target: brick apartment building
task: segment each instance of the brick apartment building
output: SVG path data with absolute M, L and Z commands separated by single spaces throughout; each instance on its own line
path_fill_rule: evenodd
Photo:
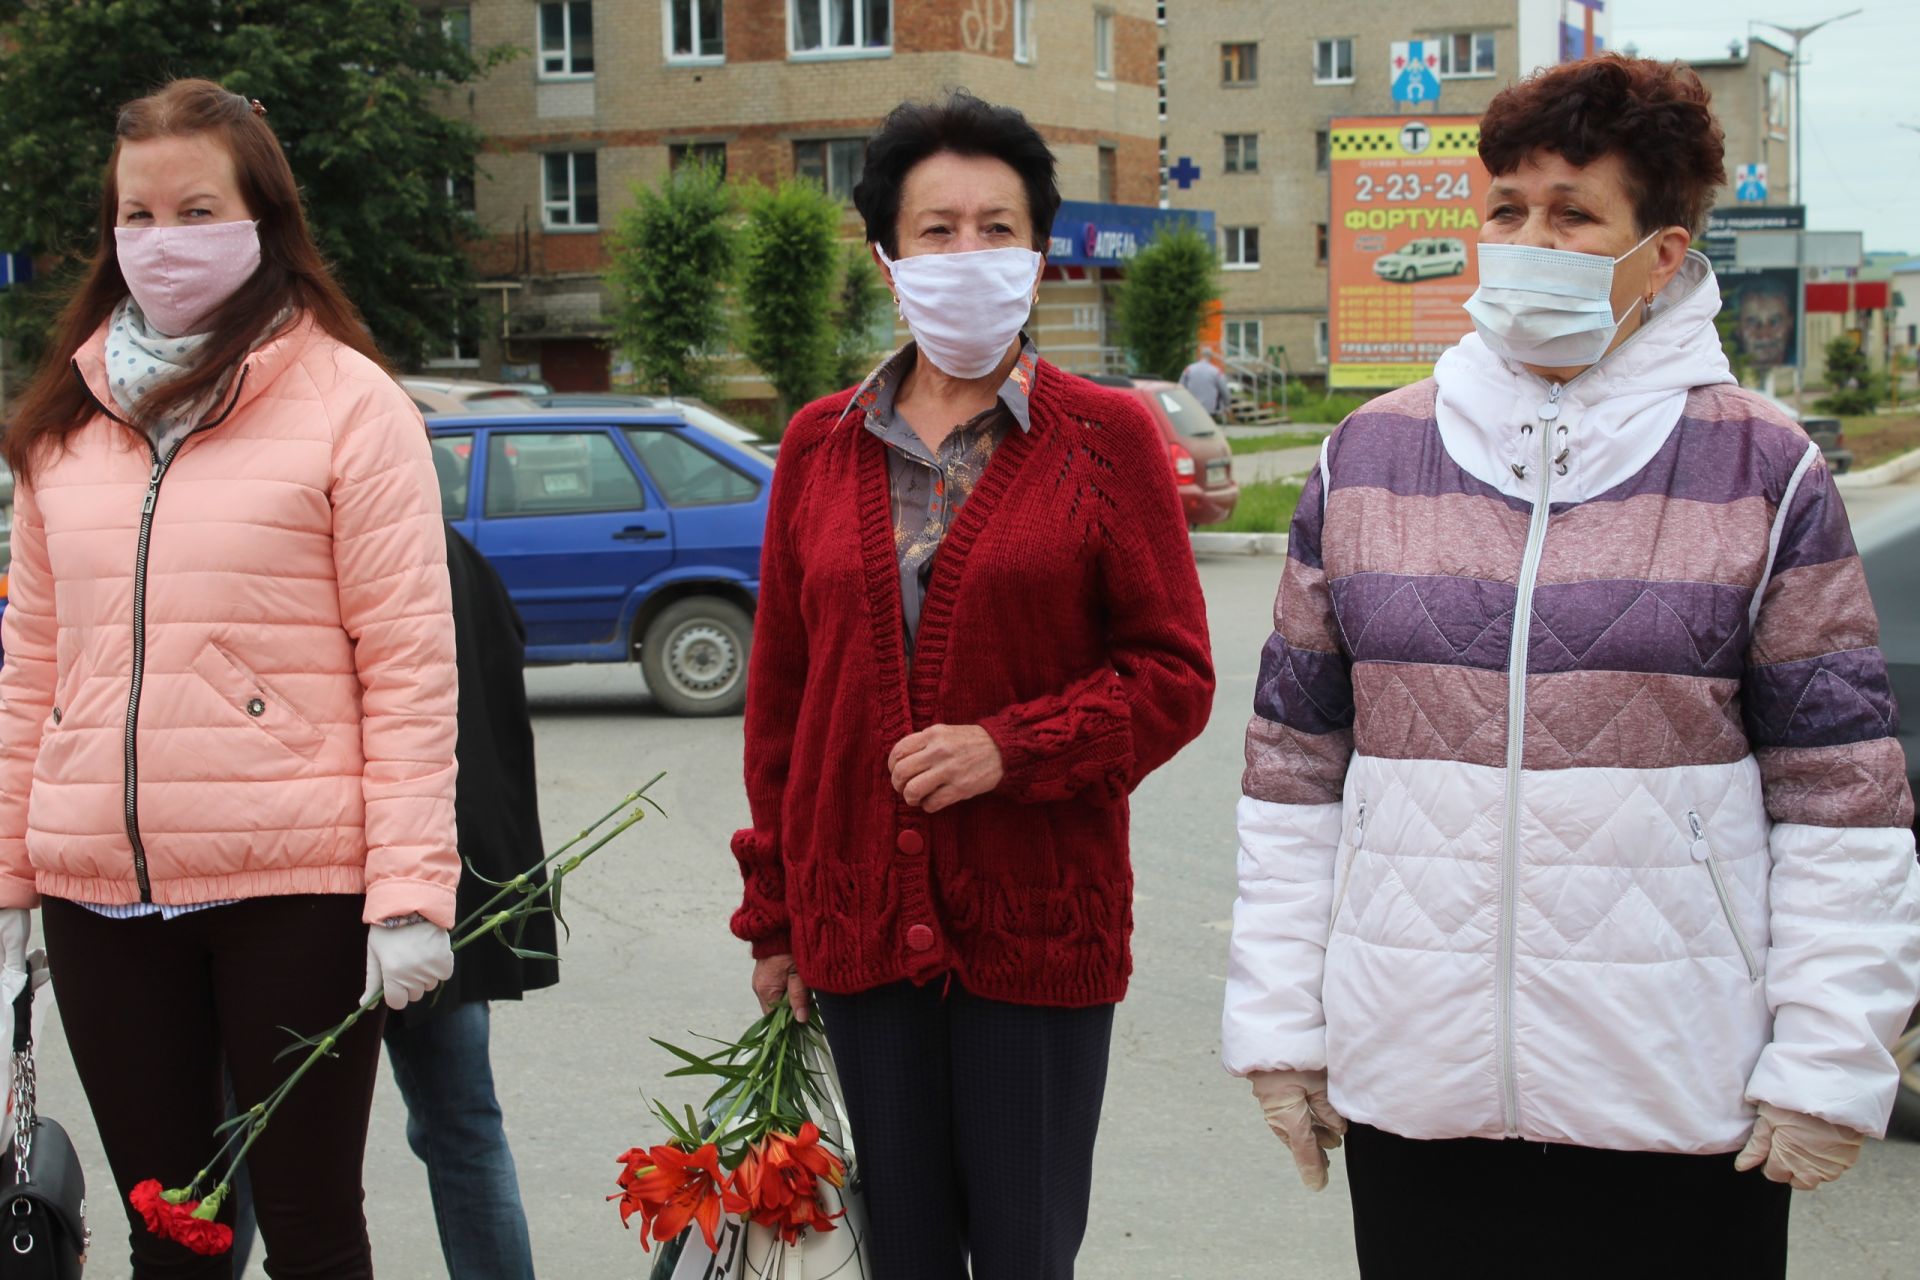
M 655 182 L 685 155 L 718 159 L 730 176 L 770 181 L 809 175 L 845 198 L 859 177 L 863 139 L 895 104 L 958 86 L 1023 110 L 1055 148 L 1064 196 L 1078 202 L 1069 242 L 1090 263 L 1102 211 L 1157 204 L 1156 7 L 1148 0 L 476 0 L 466 6 L 422 5 L 479 49 L 508 44 L 527 50 L 449 103 L 489 139 L 474 185 L 474 207 L 485 237 L 475 253 L 482 285 L 474 337 L 434 364 L 484 377 L 541 377 L 562 388 L 602 389 L 616 373 L 605 347 L 603 272 L 609 232 L 634 185 Z M 1082 367 L 1100 362 L 1109 266 L 1050 267 L 1034 323 L 1042 349 Z M 750 397 L 763 389 L 743 371 L 730 394 Z M 849 239 L 861 234 L 851 214 L 845 226 Z
M 1403 114 L 1412 110 L 1392 100 L 1391 43 L 1416 40 L 1440 45 L 1440 97 L 1423 114 L 1478 116 L 1498 91 L 1536 68 L 1611 45 L 1604 4 L 1582 0 L 1443 0 L 1413 9 L 1399 0 L 1295 0 L 1284 7 L 1256 0 L 1168 0 L 1162 34 L 1162 123 L 1166 160 L 1189 184 L 1168 183 L 1164 195 L 1171 207 L 1213 210 L 1222 252 L 1222 347 L 1229 357 L 1268 359 L 1301 376 L 1325 375 L 1328 359 L 1329 124 L 1335 117 Z M 1695 64 L 1713 94 L 1728 135 L 1728 164 L 1769 163 L 1773 196 L 1783 202 L 1790 177 L 1782 106 L 1784 54 L 1757 40 L 1746 52 Z

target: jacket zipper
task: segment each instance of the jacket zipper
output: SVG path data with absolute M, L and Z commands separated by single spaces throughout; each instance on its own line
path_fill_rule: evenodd
M 1537 411 L 1540 432 L 1539 489 L 1532 513 L 1516 593 L 1510 649 L 1505 811 L 1501 868 L 1501 922 L 1496 996 L 1503 1122 L 1507 1138 L 1520 1137 L 1513 1046 L 1514 959 L 1517 899 L 1517 858 L 1521 773 L 1524 756 L 1524 733 L 1531 607 L 1550 514 L 1550 494 L 1554 463 L 1554 426 L 1560 414 L 1561 383 L 1549 386 L 1548 399 Z
M 159 489 L 165 474 L 189 438 L 223 423 L 237 407 L 250 366 L 243 366 L 226 409 L 210 421 L 206 421 L 176 441 L 163 458 L 149 435 L 144 432 L 153 461 L 142 506 L 133 579 L 132 658 L 129 699 L 124 742 L 124 815 L 142 904 L 153 902 L 146 853 L 139 829 L 137 797 L 137 725 L 144 679 L 146 582 L 153 523 Z M 116 422 L 133 426 L 100 403 L 75 363 L 75 372 L 84 391 L 100 412 Z
M 1689 810 L 1687 816 L 1692 838 L 1689 851 L 1694 861 L 1703 863 L 1708 871 L 1725 919 L 1733 935 L 1745 965 L 1750 983 L 1758 983 L 1763 975 L 1747 936 L 1736 915 L 1720 861 L 1705 836 L 1703 822 L 1696 810 Z
M 1341 869 L 1340 880 L 1329 919 L 1329 930 L 1335 924 L 1350 886 L 1353 867 L 1362 843 L 1367 819 L 1367 801 L 1362 795 L 1358 802 L 1353 830 L 1349 841 L 1348 852 Z

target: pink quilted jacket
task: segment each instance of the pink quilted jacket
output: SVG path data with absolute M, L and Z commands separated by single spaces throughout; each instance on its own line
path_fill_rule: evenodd
M 287 893 L 365 893 L 368 922 L 414 912 L 450 928 L 459 869 L 453 821 L 456 678 L 444 536 L 428 440 L 410 399 L 377 367 L 304 321 L 254 352 L 220 406 L 161 463 L 141 436 L 100 412 L 18 489 L 0 685 L 0 906 L 34 906 L 40 894 L 87 902 L 180 904 Z M 74 361 L 96 401 L 110 408 L 102 329 Z

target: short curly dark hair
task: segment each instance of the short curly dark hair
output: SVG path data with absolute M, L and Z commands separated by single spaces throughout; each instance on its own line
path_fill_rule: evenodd
M 867 142 L 862 176 L 853 193 L 854 204 L 864 219 L 867 239 L 880 245 L 890 257 L 898 257 L 897 227 L 902 189 L 909 170 L 940 151 L 1003 160 L 1019 174 L 1027 194 L 1036 251 L 1045 252 L 1061 201 L 1056 179 L 1055 157 L 1039 133 L 1016 108 L 990 104 L 963 89 L 932 103 L 905 102 L 896 107 Z
M 1585 166 L 1608 154 L 1618 155 L 1625 169 L 1639 228 L 1645 234 L 1666 226 L 1683 226 L 1698 235 L 1718 187 L 1724 183 L 1724 133 L 1712 110 L 1710 95 L 1697 74 L 1685 64 L 1605 54 L 1545 69 L 1505 89 L 1492 100 L 1482 119 L 1478 152 L 1492 176 L 1514 173 L 1534 152 L 1555 152 L 1574 166 Z

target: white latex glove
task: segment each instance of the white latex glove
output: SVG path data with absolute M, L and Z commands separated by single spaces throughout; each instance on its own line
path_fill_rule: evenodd
M 1325 1071 L 1278 1070 L 1253 1072 L 1248 1078 L 1270 1128 L 1291 1150 L 1304 1185 L 1311 1191 L 1323 1190 L 1327 1183 L 1329 1162 L 1326 1152 L 1341 1146 L 1348 1122 L 1333 1109 L 1327 1091 L 1328 1077 Z
M 31 910 L 10 908 L 0 910 L 0 1061 L 10 1058 L 13 1049 L 14 1021 L 14 1001 L 25 988 L 28 980 L 27 946 L 31 932 Z
M 1764 1165 L 1764 1176 L 1776 1182 L 1787 1183 L 1797 1190 L 1810 1191 L 1837 1178 L 1855 1164 L 1864 1142 L 1864 1135 L 1813 1116 L 1780 1109 L 1763 1102 L 1758 1105 L 1759 1114 L 1748 1144 L 1736 1159 L 1736 1169 L 1744 1172 Z
M 392 1010 L 402 1010 L 451 976 L 455 966 L 449 931 L 426 920 L 392 927 L 376 924 L 368 928 L 367 980 L 361 1003 L 384 989 L 386 1005 Z

